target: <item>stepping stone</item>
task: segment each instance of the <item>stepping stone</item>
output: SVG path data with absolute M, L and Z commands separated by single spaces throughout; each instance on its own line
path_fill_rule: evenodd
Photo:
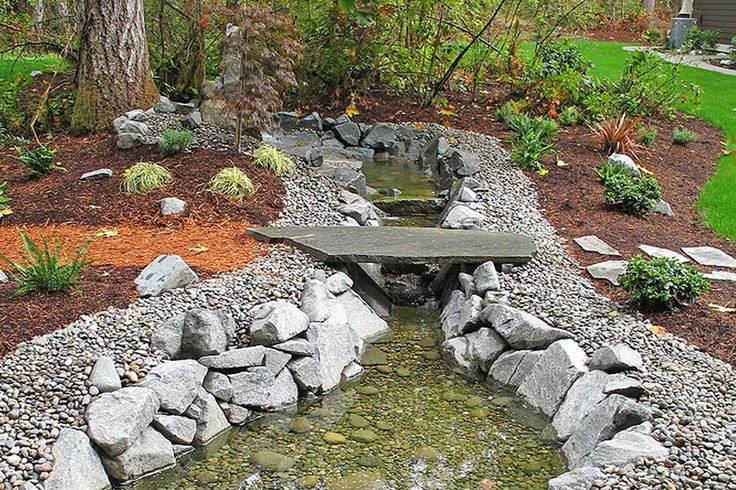
M 676 260 L 681 263 L 689 262 L 688 258 L 676 252 L 667 249 L 646 245 L 639 245 L 639 248 L 647 254 L 652 257 L 659 258 L 671 258 Z
M 607 280 L 616 286 L 620 285 L 618 278 L 625 272 L 627 265 L 627 261 L 606 261 L 600 263 L 591 265 L 586 268 L 589 274 L 596 279 L 603 279 Z
M 620 256 L 620 253 L 595 235 L 589 235 L 573 239 L 585 251 L 593 252 L 604 255 L 609 255 Z
M 685 253 L 691 257 L 698 263 L 705 266 L 723 267 L 736 268 L 736 259 L 716 248 L 706 246 L 704 247 L 699 247 L 681 248 Z
M 707 279 L 714 280 L 727 281 L 736 282 L 736 273 L 729 272 L 725 271 L 713 271 L 704 275 Z M 0 283 L 2 280 L 0 277 Z

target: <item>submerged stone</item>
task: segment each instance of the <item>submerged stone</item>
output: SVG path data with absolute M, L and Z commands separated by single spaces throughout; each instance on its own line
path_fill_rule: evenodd
M 324 441 L 330 444 L 343 444 L 347 442 L 347 438 L 339 433 L 331 432 L 326 432 L 323 437 Z
M 360 415 L 356 414 L 350 414 L 348 417 L 348 423 L 352 426 L 356 428 L 364 428 L 370 426 L 370 421 L 364 417 Z
M 254 464 L 271 471 L 282 472 L 287 470 L 293 466 L 295 462 L 293 459 L 279 453 L 271 451 L 261 451 L 251 455 L 251 460 Z
M 363 443 L 368 443 L 372 442 L 378 438 L 377 434 L 369 429 L 360 429 L 355 431 L 351 434 L 351 438 L 356 441 Z
M 295 419 L 294 420 L 291 425 L 290 430 L 296 433 L 306 433 L 310 431 L 312 427 L 311 423 L 307 417 L 302 416 Z
M 373 346 L 369 346 L 366 351 L 362 358 L 361 363 L 366 366 L 371 366 L 384 365 L 388 364 L 388 360 L 385 352 L 378 348 Z

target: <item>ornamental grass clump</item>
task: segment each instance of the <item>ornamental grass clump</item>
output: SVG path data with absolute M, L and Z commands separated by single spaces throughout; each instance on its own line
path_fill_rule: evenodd
M 619 277 L 620 284 L 630 295 L 630 302 L 645 311 L 655 311 L 668 310 L 674 312 L 680 307 L 689 305 L 697 299 L 700 294 L 706 293 L 709 289 L 709 284 L 702 274 L 691 264 L 683 264 L 674 259 L 665 257 L 646 260 L 639 255 L 631 259 L 624 274 Z
M 607 202 L 616 208 L 624 212 L 640 217 L 646 217 L 650 211 L 661 197 L 661 192 L 660 187 L 657 181 L 654 177 L 646 176 L 637 178 L 622 174 L 616 174 L 611 176 L 604 182 L 605 188 L 604 194 Z
M 192 138 L 192 133 L 188 131 L 181 131 L 170 128 L 164 130 L 162 137 L 159 140 L 159 151 L 164 156 L 171 156 L 182 152 L 186 150 L 191 142 Z
M 156 190 L 173 181 L 172 175 L 168 169 L 158 164 L 147 162 L 139 162 L 126 170 L 124 174 L 122 187 L 127 192 L 142 194 Z
M 295 162 L 287 155 L 278 149 L 268 144 L 262 144 L 253 153 L 255 164 L 266 169 L 275 175 L 280 176 L 284 174 L 293 174 L 296 170 Z
M 680 145 L 687 145 L 687 144 L 698 140 L 698 135 L 694 132 L 686 128 L 680 127 L 675 127 L 672 134 L 674 143 Z
M 82 297 L 82 292 L 79 287 L 79 281 L 82 270 L 92 262 L 85 258 L 91 240 L 87 240 L 79 249 L 71 260 L 67 261 L 61 253 L 65 242 L 57 240 L 53 231 L 49 240 L 39 231 L 40 243 L 36 243 L 26 231 L 19 231 L 23 250 L 23 257 L 18 261 L 13 261 L 0 254 L 0 259 L 10 265 L 12 269 L 8 271 L 9 276 L 14 279 L 18 286 L 12 297 L 22 296 L 29 293 L 43 290 L 51 293 L 65 291 L 73 289 Z
M 616 153 L 629 155 L 638 160 L 638 153 L 641 149 L 641 144 L 637 141 L 638 135 L 637 127 L 641 121 L 640 117 L 629 118 L 625 113 L 615 118 L 607 118 L 591 127 L 594 135 L 599 141 L 603 150 L 607 154 L 611 154 Z
M 255 187 L 244 171 L 237 167 L 231 167 L 220 170 L 210 181 L 209 186 L 210 191 L 219 194 L 236 201 L 241 201 L 246 197 L 254 193 Z

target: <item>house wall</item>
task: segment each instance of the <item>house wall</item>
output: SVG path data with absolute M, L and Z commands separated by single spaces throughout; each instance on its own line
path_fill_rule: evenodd
M 730 43 L 732 37 L 736 36 L 736 0 L 694 0 L 694 6 L 695 14 L 700 30 L 708 30 L 717 29 L 721 31 L 721 37 L 720 41 L 724 43 Z

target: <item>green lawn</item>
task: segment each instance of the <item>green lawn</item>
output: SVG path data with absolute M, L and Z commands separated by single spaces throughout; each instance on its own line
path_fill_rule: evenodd
M 683 66 L 683 74 L 688 81 L 699 85 L 703 92 L 701 102 L 697 105 L 689 104 L 682 107 L 684 111 L 698 116 L 721 129 L 725 134 L 727 141 L 731 141 L 729 148 L 736 150 L 736 77 L 691 67 Z M 698 206 L 705 221 L 719 234 L 736 239 L 736 151 L 733 155 L 721 157 L 715 174 L 706 185 L 698 201 Z M 624 43 L 588 41 L 577 41 L 576 43 L 594 64 L 592 75 L 602 78 L 616 78 L 620 76 L 627 54 L 623 49 Z
M 60 62 L 60 58 L 56 55 L 47 55 L 38 57 L 28 58 L 22 57 L 18 59 L 14 57 L 6 56 L 0 59 L 0 81 L 5 80 L 10 80 L 15 79 L 23 75 L 28 75 L 31 71 L 38 70 L 42 71 L 54 69 Z

